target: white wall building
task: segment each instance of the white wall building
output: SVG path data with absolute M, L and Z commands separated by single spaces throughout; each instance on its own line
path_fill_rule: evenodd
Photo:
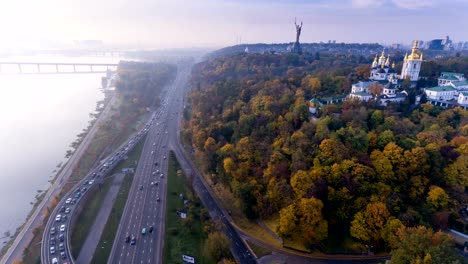
M 410 55 L 405 54 L 404 61 L 402 69 L 402 72 L 400 76 L 400 79 L 404 80 L 409 77 L 410 81 L 414 82 L 419 80 L 419 74 L 421 67 L 421 66 L 423 59 L 423 53 L 420 51 L 418 46 L 419 42 L 417 40 L 413 42 L 413 45 L 412 50 Z
M 444 86 L 453 84 L 453 82 L 461 82 L 466 81 L 466 78 L 465 78 L 463 73 L 447 72 L 442 72 L 439 78 L 438 79 L 438 85 L 440 86 Z
M 369 86 L 375 84 L 379 83 L 375 81 L 359 81 L 358 83 L 352 84 L 352 89 L 351 93 L 353 93 L 364 92 L 369 93 Z
M 437 87 L 426 88 L 425 91 L 426 95 L 429 100 L 442 101 L 448 101 L 456 99 L 458 94 L 458 91 L 454 88 L 450 86 L 435 86 Z
M 461 105 L 467 105 L 468 107 L 468 92 L 460 92 L 457 99 L 457 103 Z
M 378 59 L 376 54 L 373 62 L 371 68 L 370 76 L 369 78 L 370 80 L 381 81 L 390 81 L 394 84 L 397 84 L 397 75 L 395 69 L 395 65 L 393 62 L 390 66 L 390 56 L 385 57 L 385 54 L 383 50 L 381 55 Z

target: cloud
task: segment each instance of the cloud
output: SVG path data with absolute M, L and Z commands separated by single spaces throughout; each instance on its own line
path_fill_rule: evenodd
M 423 0 L 425 1 L 419 0 L 351 0 L 351 3 L 354 8 L 365 9 L 372 8 L 376 8 L 388 5 L 392 5 L 398 8 L 403 9 L 419 9 L 423 8 L 432 7 L 436 5 L 441 0 Z
M 433 0 L 423 0 L 425 1 L 417 0 L 392 0 L 392 1 L 397 7 L 405 9 L 418 9 L 426 7 L 431 7 L 435 5 L 437 1 Z
M 383 0 L 352 0 L 352 6 L 356 8 L 372 8 L 381 6 L 387 1 Z

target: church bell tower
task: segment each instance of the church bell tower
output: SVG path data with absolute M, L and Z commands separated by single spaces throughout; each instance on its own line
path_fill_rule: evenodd
M 419 46 L 419 43 L 416 39 L 413 43 L 413 45 L 412 50 L 410 55 L 405 54 L 402 70 L 400 77 L 403 80 L 409 77 L 410 81 L 414 82 L 419 80 L 419 74 L 421 67 L 421 66 L 423 59 L 423 54 L 419 49 L 418 44 Z

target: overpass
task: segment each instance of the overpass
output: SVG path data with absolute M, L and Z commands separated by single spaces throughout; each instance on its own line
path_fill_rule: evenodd
M 99 73 L 116 72 L 118 64 L 116 63 L 86 63 L 80 62 L 76 63 L 70 62 L 28 62 L 10 61 L 6 62 L 4 61 L 0 61 L 0 74 L 65 74 L 88 73 Z

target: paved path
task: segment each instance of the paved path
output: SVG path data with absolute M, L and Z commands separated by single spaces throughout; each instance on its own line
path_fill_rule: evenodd
M 115 174 L 112 183 L 112 185 L 109 189 L 104 199 L 98 214 L 82 247 L 78 257 L 75 262 L 78 264 L 83 263 L 90 263 L 93 257 L 95 251 L 100 239 L 112 209 L 125 175 L 121 173 Z
M 34 229 L 44 224 L 44 218 L 42 213 L 48 206 L 51 200 L 55 195 L 59 195 L 60 191 L 71 175 L 73 169 L 79 161 L 91 142 L 91 141 L 103 120 L 105 120 L 109 114 L 111 108 L 115 101 L 116 96 L 113 96 L 107 104 L 105 108 L 83 140 L 58 175 L 52 186 L 50 186 L 44 198 L 24 226 L 6 253 L 0 261 L 0 263 L 11 263 L 17 259 L 22 259 L 24 250 L 28 246 L 34 237 L 33 232 Z

